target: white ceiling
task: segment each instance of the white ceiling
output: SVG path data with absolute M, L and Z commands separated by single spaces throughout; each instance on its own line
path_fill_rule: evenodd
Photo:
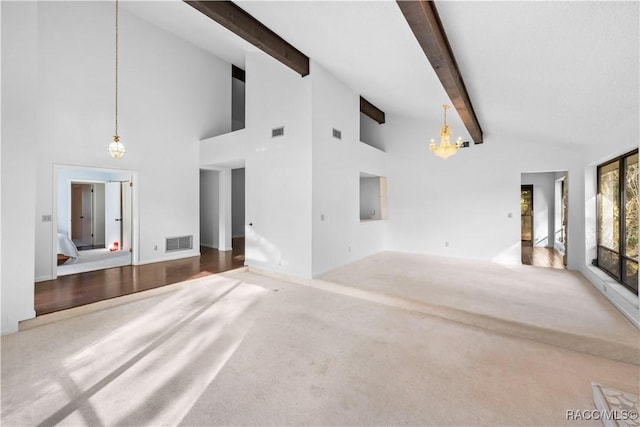
M 640 64 L 639 2 L 520 2 L 440 1 L 436 4 L 487 142 L 494 135 L 533 142 L 572 145 L 602 143 L 604 138 L 615 137 L 616 129 L 638 128 Z M 237 1 L 237 4 L 385 112 L 440 121 L 442 104 L 450 102 L 430 65 L 394 1 Z M 256 49 L 183 2 L 177 1 L 123 2 L 123 8 L 241 67 L 244 63 L 244 53 Z M 455 113 L 449 118 L 455 134 L 469 138 Z

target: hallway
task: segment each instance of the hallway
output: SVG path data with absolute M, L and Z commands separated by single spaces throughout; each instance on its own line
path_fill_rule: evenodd
M 534 247 L 530 245 L 526 245 L 523 241 L 522 248 L 522 265 L 529 265 L 541 267 L 549 267 L 559 269 L 564 269 L 566 268 L 563 263 L 563 255 L 553 248 L 541 247 Z

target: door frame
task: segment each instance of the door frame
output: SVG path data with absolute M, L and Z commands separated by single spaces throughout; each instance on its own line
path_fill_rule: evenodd
M 560 223 L 563 241 L 563 252 L 558 251 L 563 255 L 563 263 L 565 267 L 567 266 L 568 254 L 568 235 L 569 225 L 568 202 L 569 195 L 568 178 L 568 171 L 562 171 L 565 175 L 562 177 L 555 180 L 556 185 L 555 190 L 557 191 L 558 184 L 560 184 L 559 204 L 560 203 L 559 209 Z M 566 207 L 564 203 L 565 197 L 565 193 L 567 202 Z M 555 249 L 555 232 L 554 235 L 554 249 Z M 555 198 L 557 203 L 558 196 L 556 196 Z M 555 224 L 554 229 L 558 227 Z
M 98 173 L 115 174 L 129 174 L 132 183 L 131 220 L 131 239 L 132 265 L 139 265 L 139 207 L 138 178 L 138 171 L 121 169 L 113 169 L 79 165 L 53 164 L 52 179 L 52 192 L 53 196 L 51 242 L 51 254 L 50 258 L 51 266 L 51 277 L 54 281 L 57 277 L 57 235 L 58 213 L 58 181 L 59 175 L 62 170 L 66 170 L 89 171 Z M 70 181 L 78 182 L 85 181 L 89 184 L 89 180 L 75 179 L 67 181 L 69 193 L 71 189 Z

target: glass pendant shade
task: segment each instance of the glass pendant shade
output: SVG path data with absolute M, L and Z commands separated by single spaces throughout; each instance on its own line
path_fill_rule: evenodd
M 121 158 L 126 154 L 126 150 L 124 146 L 120 141 L 120 139 L 118 135 L 113 136 L 113 140 L 109 145 L 108 149 L 110 154 L 112 158 L 116 159 L 120 159 Z

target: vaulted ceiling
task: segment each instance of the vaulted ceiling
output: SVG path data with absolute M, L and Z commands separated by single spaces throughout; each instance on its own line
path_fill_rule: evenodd
M 640 51 L 639 2 L 531 2 L 437 1 L 436 6 L 487 142 L 495 135 L 517 141 L 574 146 L 606 143 L 607 138 L 638 138 Z M 441 121 L 441 104 L 451 103 L 434 71 L 395 1 L 237 1 L 239 6 L 388 114 Z M 258 49 L 184 3 L 177 1 L 123 2 L 123 8 L 193 43 L 242 68 L 245 52 Z M 469 137 L 457 115 L 451 113 L 450 122 L 456 134 Z

